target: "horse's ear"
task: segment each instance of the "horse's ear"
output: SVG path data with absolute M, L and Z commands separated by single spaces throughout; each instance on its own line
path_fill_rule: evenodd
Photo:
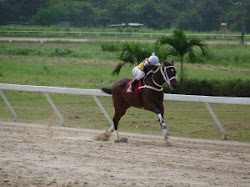
M 174 61 L 172 61 L 172 65 L 174 66 Z

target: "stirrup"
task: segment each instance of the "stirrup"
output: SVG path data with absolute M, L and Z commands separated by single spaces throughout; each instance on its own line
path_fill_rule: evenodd
M 130 85 L 127 90 L 126 92 L 128 93 L 132 93 L 133 92 L 132 87 L 131 85 Z

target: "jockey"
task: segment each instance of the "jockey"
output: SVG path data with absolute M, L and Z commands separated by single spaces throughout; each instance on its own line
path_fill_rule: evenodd
M 127 94 L 128 93 L 134 92 L 133 91 L 136 85 L 139 81 L 140 80 L 145 76 L 148 71 L 160 65 L 159 60 L 159 58 L 154 54 L 156 53 L 152 53 L 152 55 L 148 58 L 147 58 L 141 63 L 137 66 L 133 68 L 132 73 L 134 74 L 135 78 L 127 90 Z

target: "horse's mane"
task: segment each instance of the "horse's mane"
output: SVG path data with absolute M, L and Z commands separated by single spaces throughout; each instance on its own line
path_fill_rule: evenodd
M 162 65 L 163 66 L 174 66 L 174 62 L 172 61 L 173 62 L 165 61 L 164 61 Z

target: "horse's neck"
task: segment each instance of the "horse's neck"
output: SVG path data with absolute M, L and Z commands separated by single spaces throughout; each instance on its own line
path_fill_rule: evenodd
M 155 81 L 158 85 L 162 86 L 165 81 L 163 80 L 160 70 L 156 71 L 158 72 L 153 72 L 147 75 L 147 77 L 145 77 L 144 82 L 143 80 L 144 84 L 151 86 L 155 86 L 157 85 L 153 82 Z
M 165 82 L 165 81 L 161 72 L 161 69 L 160 69 L 155 73 L 154 74 L 154 79 L 158 84 L 162 86 Z

